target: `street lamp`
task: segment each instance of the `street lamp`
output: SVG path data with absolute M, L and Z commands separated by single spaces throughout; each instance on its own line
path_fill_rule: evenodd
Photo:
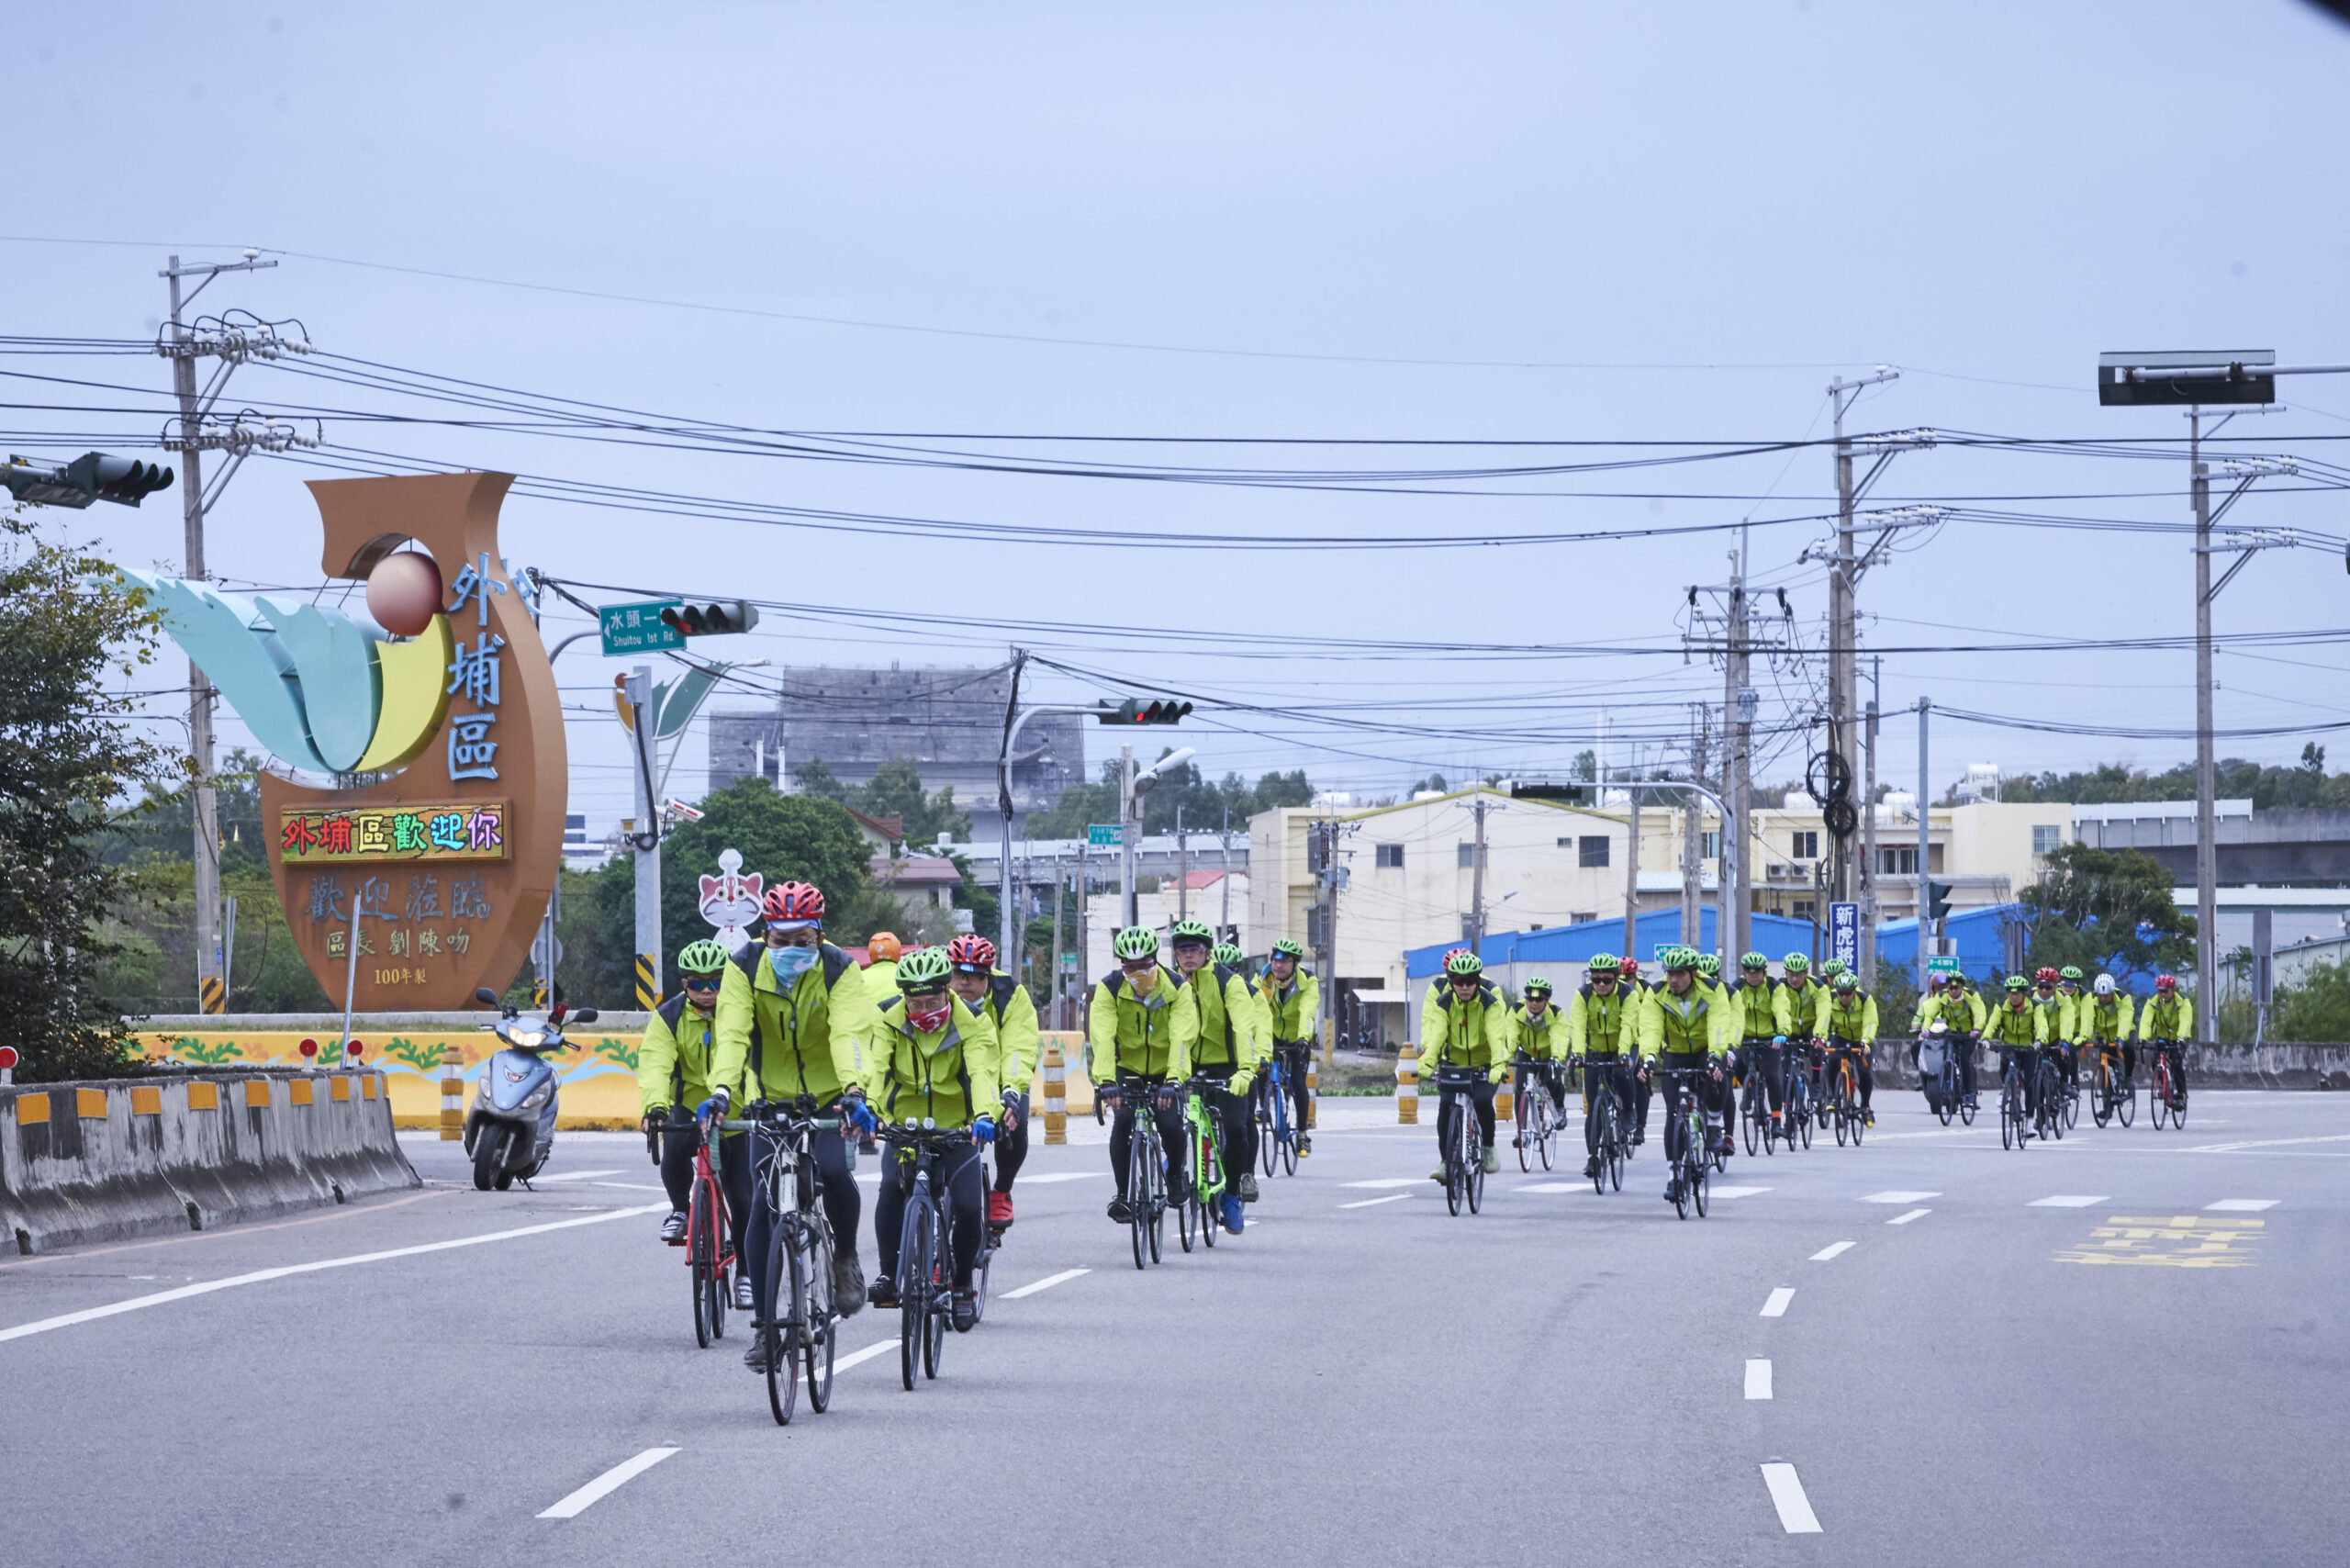
M 1121 773 L 1123 785 L 1121 805 L 1122 869 L 1124 925 L 1132 926 L 1137 923 L 1136 868 L 1141 797 L 1154 788 L 1161 777 L 1188 762 L 1196 753 L 1193 747 L 1178 748 L 1137 772 L 1131 745 L 1122 746 Z

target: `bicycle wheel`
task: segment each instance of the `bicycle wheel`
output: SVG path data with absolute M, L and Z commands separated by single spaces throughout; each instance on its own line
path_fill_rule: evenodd
M 2077 1126 L 2080 1098 L 2077 1082 L 2068 1076 L 2065 1081 L 2065 1126 L 2069 1129 Z
M 1179 1235 L 1182 1250 L 1187 1253 L 1192 1250 L 1194 1217 L 1200 1207 L 1195 1186 L 1184 1193 L 1175 1205 L 1178 1211 Z
M 2109 1074 L 2100 1063 L 2093 1083 L 2091 1110 L 2094 1125 L 2101 1129 L 2107 1126 L 2114 1114 L 2112 1086 Z
M 809 1402 L 812 1410 L 822 1414 L 829 1406 L 837 1335 L 832 1280 L 833 1250 L 828 1229 L 821 1220 L 813 1220 L 804 1243 L 806 1294 L 798 1330 L 805 1368 Z
M 723 1327 L 716 1318 L 723 1280 L 713 1280 L 720 1251 L 706 1190 L 697 1182 L 691 1193 L 688 1226 L 689 1276 L 696 1338 L 699 1347 L 706 1350 Z
M 1848 1115 L 1841 1098 L 1830 1102 L 1823 1113 L 1833 1121 L 1836 1143 L 1842 1148 L 1848 1141 Z
M 1762 1125 L 1762 1105 L 1756 1092 L 1759 1085 L 1750 1078 L 1740 1117 L 1746 1154 L 1751 1158 L 1758 1152 L 1758 1144 L 1766 1141 Z
M 1449 1213 L 1456 1217 L 1460 1214 L 1465 1195 L 1465 1174 L 1461 1169 L 1457 1151 L 1448 1151 L 1445 1158 L 1445 1185 Z
M 932 1227 L 930 1287 L 924 1321 L 923 1370 L 926 1381 L 936 1379 L 951 1308 L 951 1283 L 949 1276 L 952 1254 L 945 1228 L 945 1210 L 934 1206 L 932 1212 Z
M 1549 1100 L 1546 1095 L 1541 1102 L 1539 1148 L 1542 1168 L 1547 1171 L 1554 1168 L 1557 1146 L 1561 1136 L 1560 1122 L 1552 1114 Z
M 788 1425 L 796 1406 L 800 1369 L 797 1343 L 788 1325 L 805 1289 L 800 1275 L 801 1260 L 789 1243 L 789 1226 L 778 1223 L 773 1229 L 768 1259 L 767 1321 L 761 1331 L 766 1356 L 766 1385 L 773 1417 L 778 1425 Z
M 1147 1235 L 1151 1262 L 1156 1265 L 1162 1260 L 1164 1225 L 1169 1198 L 1164 1169 L 1159 1163 L 1158 1143 L 1154 1137 L 1147 1178 L 1149 1194 Z
M 1673 1184 L 1673 1198 L 1677 1217 L 1685 1220 L 1689 1215 L 1689 1208 L 1695 1193 L 1694 1178 L 1691 1173 L 1691 1163 L 1685 1157 L 1674 1165 Z
M 2003 1085 L 2000 1103 L 2001 1136 L 2003 1148 L 2012 1149 L 2019 1146 L 2022 1128 L 2020 1098 L 2014 1084 L 2010 1082 Z
M 1263 1173 L 1268 1179 L 1274 1175 L 1280 1156 L 1279 1145 L 1281 1129 L 1275 1117 L 1269 1114 L 1261 1099 L 1256 1109 L 1255 1117 L 1259 1137 L 1259 1160 Z
M 2158 1065 L 2151 1088 L 2150 1103 L 2152 1125 L 2155 1130 L 2163 1130 L 2167 1125 L 2170 1101 L 2166 1074 Z
M 989 1297 L 989 1287 L 991 1261 L 995 1248 L 984 1237 L 973 1271 L 974 1309 L 973 1327 L 983 1322 Z
M 915 1390 L 917 1364 L 927 1327 L 932 1261 L 929 1254 L 931 1228 L 923 1211 L 927 1200 L 919 1190 L 907 1206 L 901 1226 L 901 1238 L 898 1267 L 900 1284 L 901 1382 L 906 1392 Z
M 1958 1092 L 1949 1072 L 1945 1070 L 1937 1100 L 1936 1113 L 1941 1123 L 1945 1127 L 1949 1126 L 1957 1110 Z
M 1593 1114 L 1595 1125 L 1587 1142 L 1595 1162 L 1591 1176 L 1595 1194 L 1604 1195 L 1606 1190 L 1607 1170 L 1614 1154 L 1612 1130 L 1607 1105 L 1603 1103 L 1594 1107 Z
M 1958 1099 L 1958 1115 L 1963 1126 L 1971 1126 L 1975 1119 L 1976 1107 L 1962 1089 L 1953 1069 L 1951 1092 Z
M 1612 1191 L 1620 1193 L 1627 1156 L 1623 1130 L 1619 1127 L 1613 1127 L 1606 1162 L 1606 1171 Z
M 2135 1092 L 2133 1083 L 2117 1088 L 2116 1100 L 2116 1112 L 2121 1126 L 2126 1129 L 2133 1124 L 2135 1110 Z
M 1859 1148 L 1863 1142 L 1867 1125 L 1868 1114 L 1865 1106 L 1855 1106 L 1852 1115 L 1852 1139 L 1854 1148 Z
M 1481 1212 L 1485 1184 L 1485 1170 L 1482 1149 L 1468 1159 L 1466 1182 L 1468 1207 L 1472 1215 Z
M 1708 1215 L 1709 1175 L 1702 1161 L 1697 1168 L 1695 1179 L 1693 1202 L 1697 1216 L 1703 1218 Z
M 1202 1185 L 1205 1196 L 1203 1206 L 1202 1226 L 1203 1238 L 1210 1249 L 1216 1245 L 1220 1221 L 1221 1198 L 1229 1191 L 1223 1159 L 1221 1123 L 1216 1123 L 1214 1136 L 1203 1142 L 1200 1156 L 1203 1162 L 1200 1169 L 1206 1174 Z
M 1130 1143 L 1126 1188 L 1130 1215 L 1129 1223 L 1135 1265 L 1138 1271 L 1146 1268 L 1149 1218 L 1150 1188 L 1147 1169 L 1152 1160 L 1147 1140 L 1137 1128 Z
M 1283 1174 L 1292 1176 L 1296 1173 L 1298 1159 L 1298 1133 L 1293 1126 L 1285 1131 L 1281 1138 L 1281 1152 Z

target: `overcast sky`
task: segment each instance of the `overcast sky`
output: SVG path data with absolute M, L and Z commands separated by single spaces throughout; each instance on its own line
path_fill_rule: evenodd
M 145 338 L 163 309 L 162 259 L 278 253 L 278 269 L 215 285 L 198 307 L 299 319 L 334 353 L 503 387 L 768 430 L 951 437 L 901 444 L 1038 461 L 1381 475 L 1689 454 L 1691 448 L 1077 445 L 1075 436 L 1759 443 L 1825 437 L 1830 377 L 1902 372 L 1853 408 L 1848 427 L 2153 444 L 2184 438 L 2178 413 L 2098 408 L 2095 356 L 2109 349 L 2275 349 L 2284 363 L 2350 363 L 2347 31 L 2306 4 L 1904 5 L 1092 5 L 257 6 L 11 6 L 3 333 Z M 1834 498 L 1824 450 L 1528 478 L 1237 486 L 730 454 L 330 417 L 330 463 L 364 471 L 366 453 L 729 501 L 1114 535 L 1120 545 L 644 515 L 518 495 L 505 511 L 510 558 L 588 583 L 1088 628 L 1021 637 L 1062 663 L 1221 699 L 1185 735 L 1211 773 L 1305 766 L 1318 782 L 1390 793 L 1430 770 L 1556 771 L 1602 731 L 1651 760 L 1721 677 L 1678 655 L 1688 585 L 1723 580 L 1736 522 L 1751 516 L 1755 578 L 1787 588 L 1799 639 L 1821 641 L 1821 572 L 1796 560 Z M 2194 629 L 2190 543 L 2175 533 L 2004 526 L 1975 516 L 1915 534 L 1861 587 L 1888 711 L 1917 700 L 2035 722 L 2177 732 L 2194 721 L 2188 650 L 1974 651 L 1987 644 L 2183 636 Z M 1898 456 L 1864 503 L 2176 524 L 2188 520 L 2185 459 L 1946 445 Z M 106 431 L 154 433 L 162 360 L 6 355 L 9 450 L 65 458 Z M 310 465 L 255 459 L 213 514 L 209 558 L 227 586 L 319 586 Z M 2350 723 L 2343 635 L 2222 652 L 2221 729 Z M 993 663 L 1003 630 L 770 613 L 743 653 L 783 663 Z M 2223 635 L 2350 628 L 2350 587 L 2339 543 L 2257 556 L 2217 604 Z M 1982 759 L 2011 771 L 2191 757 L 2191 739 L 2102 737 L 1937 721 L 1936 786 Z M 2288 381 L 2284 411 L 2237 419 L 2227 452 L 2350 464 L 2350 377 Z M 627 789 L 593 644 L 565 655 L 576 809 L 609 826 Z M 174 495 L 68 519 L 129 563 L 178 564 L 179 510 Z M 249 366 L 223 406 L 466 412 Z M 2263 480 L 2229 522 L 2350 532 L 2334 477 Z M 1818 658 L 1759 673 L 1768 725 L 1812 708 Z M 1443 547 L 1246 551 L 1192 535 L 1443 540 Z M 1667 651 L 1502 657 L 1432 651 L 1464 643 Z M 2221 741 L 2221 753 L 2292 762 L 2313 733 Z M 1884 776 L 1911 782 L 1915 720 L 1887 720 Z M 1048 671 L 1038 696 L 1086 701 L 1113 687 Z M 1765 779 L 1800 771 L 1801 735 L 1774 733 Z M 1601 536 L 1561 543 L 1462 543 L 1528 532 Z M 23 379 L 27 372 L 151 389 L 140 395 Z

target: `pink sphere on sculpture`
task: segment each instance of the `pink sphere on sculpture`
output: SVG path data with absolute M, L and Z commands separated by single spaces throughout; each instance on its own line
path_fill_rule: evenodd
M 367 579 L 366 604 L 369 615 L 394 636 L 409 637 L 423 633 L 441 607 L 442 585 L 439 570 L 430 555 L 411 551 L 388 554 L 373 568 Z

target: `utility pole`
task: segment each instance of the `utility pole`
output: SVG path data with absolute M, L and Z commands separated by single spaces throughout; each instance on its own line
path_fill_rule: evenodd
M 1222 900 L 1222 910 L 1219 924 L 1219 933 L 1230 932 L 1231 875 L 1229 833 L 1229 802 L 1224 806 L 1222 828 L 1219 834 Z
M 1321 1062 L 1326 1068 L 1334 1064 L 1335 1038 L 1340 997 L 1337 966 L 1338 893 L 1347 881 L 1337 856 L 1338 828 L 1333 803 L 1332 815 L 1324 826 L 1326 837 L 1324 861 L 1325 944 L 1320 955 L 1325 983 L 1321 988 Z
M 1188 920 L 1188 867 L 1187 846 L 1182 818 L 1182 804 L 1179 801 L 1176 808 L 1175 823 L 1178 851 L 1178 921 Z
M 1864 729 L 1865 775 L 1863 811 L 1863 849 L 1860 879 L 1860 911 L 1859 956 L 1863 987 L 1875 991 L 1877 905 L 1875 889 L 1877 846 L 1876 840 L 1876 759 L 1881 688 L 1881 656 L 1872 657 L 1872 694 L 1866 707 Z
M 1079 841 L 1076 879 L 1077 919 L 1077 935 L 1076 951 L 1078 958 L 1075 991 L 1081 1009 L 1090 1004 L 1090 879 L 1088 870 L 1090 835 Z
M 1066 882 L 1060 856 L 1057 850 L 1053 862 L 1053 887 L 1052 939 L 1050 959 L 1048 1000 L 1055 1028 L 1064 1027 L 1062 1000 L 1064 994 L 1062 954 L 1063 930 L 1063 907 L 1066 892 Z
M 1486 857 L 1485 837 L 1485 817 L 1488 808 L 1483 797 L 1483 786 L 1481 782 L 1476 788 L 1472 810 L 1474 821 L 1472 870 L 1471 951 L 1482 958 L 1482 946 L 1485 934 L 1483 887 Z
M 1626 877 L 1625 930 L 1627 946 L 1631 944 L 1636 928 L 1639 911 L 1638 887 L 1640 853 L 1641 811 L 1642 791 L 1636 788 L 1628 791 L 1630 798 L 1628 845 Z M 1636 774 L 1636 767 L 1627 766 L 1628 777 Z M 1636 746 L 1631 754 L 1637 757 Z
M 1701 945 L 1702 850 L 1703 846 L 1701 802 L 1684 795 L 1683 805 L 1683 829 L 1681 915 L 1681 943 L 1695 949 Z M 1703 705 L 1693 704 L 1690 748 L 1690 778 L 1702 787 L 1706 775 L 1707 746 L 1703 734 Z
M 654 723 L 652 666 L 639 664 L 626 678 L 624 691 L 632 710 L 631 741 L 634 757 L 636 819 L 629 836 L 634 861 L 635 992 L 638 1009 L 649 1012 L 661 1002 L 662 960 L 660 831 L 651 770 L 652 727 Z
M 1730 894 L 1730 929 L 1717 931 L 1717 951 L 1722 955 L 1741 954 L 1748 948 L 1751 894 L 1748 853 L 1751 793 L 1749 776 L 1753 704 L 1747 700 L 1751 686 L 1748 616 L 1744 590 L 1750 533 L 1742 526 L 1740 546 L 1735 557 L 1729 594 L 1725 707 L 1726 725 L 1725 796 L 1733 815 L 1723 823 L 1723 857 L 1719 874 Z
M 1130 927 L 1138 924 L 1136 881 L 1136 846 L 1139 826 L 1136 817 L 1135 794 L 1136 776 L 1133 746 L 1129 744 L 1122 745 L 1120 765 L 1121 796 L 1120 802 L 1123 925 Z
M 242 457 L 232 458 L 207 498 L 201 479 L 202 417 L 243 353 L 244 337 L 207 344 L 190 331 L 183 309 L 220 274 L 274 268 L 279 264 L 249 249 L 240 262 L 183 265 L 175 253 L 162 273 L 169 290 L 168 340 L 160 349 L 171 358 L 173 384 L 180 416 L 179 441 L 165 442 L 182 453 L 185 574 L 191 580 L 207 580 L 205 547 L 205 514 Z M 203 670 L 189 660 L 189 725 L 192 770 L 195 950 L 199 1011 L 218 1014 L 226 1008 L 225 965 L 220 941 L 219 838 L 214 767 L 213 691 Z M 204 396 L 198 395 L 194 360 L 205 353 L 218 353 L 223 362 Z M 196 277 L 205 280 L 183 295 L 182 279 Z M 274 332 L 260 341 L 276 343 Z
M 2211 627 L 2211 515 L 2209 470 L 2200 454 L 2200 406 L 2189 409 L 2191 498 L 2195 521 L 2196 623 L 2197 832 L 2196 860 L 2198 928 L 2196 980 L 2202 1004 L 2195 1010 L 2199 1044 L 2214 1040 L 2213 1020 L 2217 1010 L 2217 952 L 2216 780 Z
M 1918 820 L 1916 858 L 1918 939 L 1918 990 L 1922 998 L 1930 990 L 1928 934 L 1930 928 L 1930 887 L 1929 870 L 1930 801 L 1929 731 L 1930 700 L 1920 696 L 1916 705 L 1919 720 L 1919 747 L 1917 801 Z
M 1830 747 L 1841 756 L 1847 779 L 1857 773 L 1852 720 L 1857 711 L 1856 612 L 1857 575 L 1854 554 L 1854 505 L 1858 492 L 1853 476 L 1853 446 L 1844 431 L 1844 417 L 1862 389 L 1897 379 L 1899 372 L 1881 367 L 1874 375 L 1848 383 L 1837 376 L 1828 389 L 1833 409 L 1838 516 L 1835 559 L 1830 576 L 1830 632 L 1829 706 Z M 1832 900 L 1848 902 L 1852 893 L 1849 857 L 1841 837 L 1834 843 Z M 1882 459 L 1869 477 L 1884 467 Z

